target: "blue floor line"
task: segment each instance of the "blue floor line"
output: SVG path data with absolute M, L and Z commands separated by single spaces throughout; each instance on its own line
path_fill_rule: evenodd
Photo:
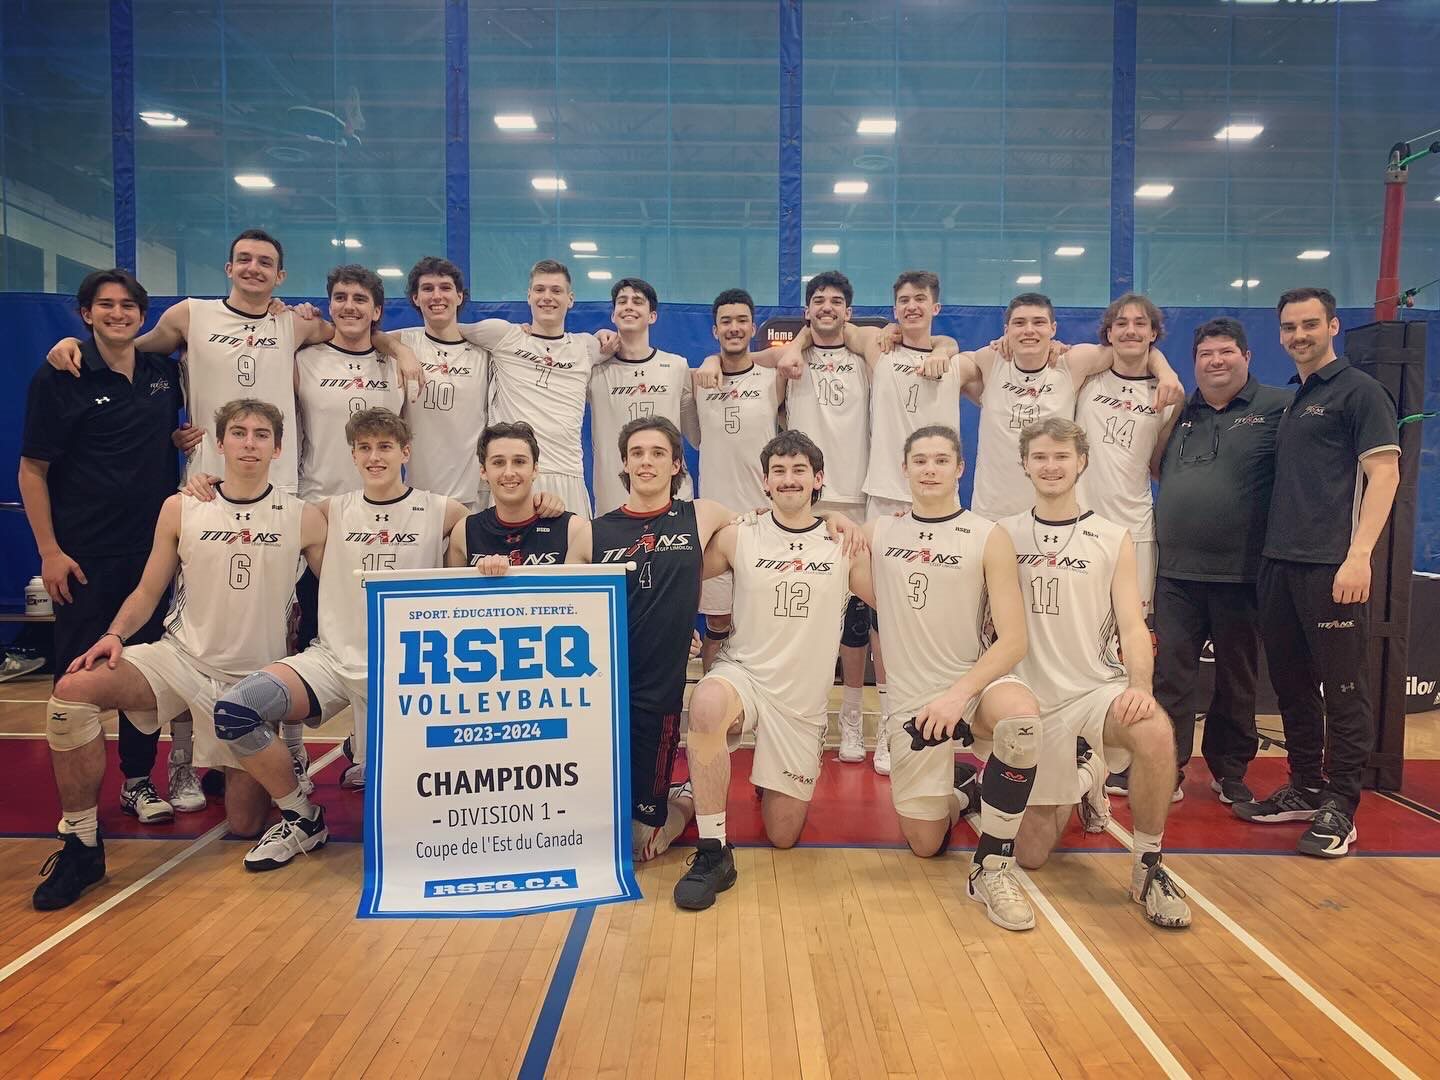
M 576 911 L 562 948 L 557 966 L 548 989 L 518 1073 L 519 1080 L 543 1080 L 580 959 L 594 916 L 594 907 L 584 907 Z

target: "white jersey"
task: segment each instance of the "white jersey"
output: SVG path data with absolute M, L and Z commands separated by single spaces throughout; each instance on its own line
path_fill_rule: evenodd
M 923 426 L 943 425 L 958 429 L 961 391 L 960 379 L 954 365 L 939 379 L 925 378 L 921 371 L 930 351 L 903 345 L 881 356 L 874 369 L 871 391 L 871 421 L 868 463 L 864 485 L 864 494 L 907 503 L 911 502 L 911 492 L 903 471 L 904 444 L 909 435 Z
M 740 372 L 724 375 L 719 389 L 696 391 L 700 430 L 700 493 L 703 498 L 715 500 L 735 511 L 743 511 L 768 506 L 768 498 L 763 487 L 760 460 L 761 449 L 776 435 L 778 403 L 775 371 L 753 365 Z
M 296 341 L 293 314 L 251 316 L 232 308 L 225 300 L 188 299 L 189 326 L 183 360 L 186 409 L 192 423 L 204 429 L 204 439 L 189 456 L 187 471 L 223 475 L 224 463 L 214 434 L 215 414 L 222 405 L 239 398 L 256 398 L 278 407 L 285 417 L 280 457 L 271 464 L 270 479 L 280 489 L 295 493 L 298 481 L 298 451 L 301 435 L 297 421 L 294 379 Z
M 341 660 L 341 676 L 352 681 L 366 677 L 368 650 L 368 621 L 364 588 L 354 571 L 423 569 L 442 566 L 447 540 L 445 532 L 446 496 L 411 488 L 397 500 L 373 504 L 357 489 L 330 498 L 323 571 L 320 577 L 318 608 L 318 638 Z
M 1149 375 L 1127 376 L 1108 370 L 1090 376 L 1081 387 L 1074 418 L 1086 431 L 1089 443 L 1088 466 L 1078 480 L 1077 497 L 1082 507 L 1129 528 L 1134 541 L 1154 540 L 1154 511 L 1150 469 L 1151 456 L 1170 408 L 1158 413 L 1153 404 L 1158 378 Z
M 787 428 L 807 434 L 821 450 L 825 459 L 823 499 L 830 502 L 864 503 L 864 484 L 869 455 L 869 381 L 864 358 L 840 346 L 830 347 L 814 346 L 804 352 L 806 370 L 799 379 L 786 381 Z
M 1035 693 L 1044 714 L 1104 684 L 1127 678 L 1117 648 L 1117 621 L 1113 609 L 1111 589 L 1120 550 L 1127 533 L 1125 527 L 1085 510 L 1077 520 L 1058 523 L 1044 521 L 1029 510 L 1001 520 L 1016 548 L 1019 581 L 1026 612 L 1028 651 L 1014 671 Z
M 1054 367 L 1046 366 L 1034 372 L 1018 368 L 1015 363 L 996 356 L 984 379 L 972 506 L 975 512 L 994 521 L 1019 512 L 1034 504 L 1033 489 L 1020 464 L 1019 439 L 1022 428 L 1050 417 L 1074 418 L 1076 393 L 1068 362 L 1063 357 Z
M 600 359 L 599 345 L 593 334 L 567 333 L 552 338 L 525 332 L 520 326 L 496 319 L 462 327 L 466 337 L 491 355 L 489 423 L 525 421 L 533 427 L 540 449 L 540 471 L 584 480 L 581 434 L 591 370 Z
M 398 413 L 403 405 L 405 393 L 394 364 L 371 348 L 359 353 L 326 342 L 301 349 L 295 359 L 298 407 L 301 419 L 301 447 L 299 495 L 308 502 L 323 499 L 355 487 L 358 477 L 344 429 L 351 415 L 364 409 L 382 407 Z
M 884 627 L 885 660 L 891 712 L 912 715 L 937 698 L 967 672 L 992 642 L 983 556 L 994 523 L 962 509 L 953 515 L 936 519 L 914 517 L 913 511 L 900 517 L 883 517 L 876 519 L 871 547 L 872 575 L 880 624 Z
M 303 501 L 272 486 L 256 499 L 240 502 L 225 498 L 223 484 L 216 487 L 216 498 L 208 503 L 182 496 L 178 550 L 180 565 L 164 630 L 208 675 L 223 681 L 243 677 L 286 655 L 288 622 L 296 583 L 301 571 Z
M 444 494 L 475 509 L 481 476 L 477 441 L 487 424 L 489 387 L 489 357 L 483 350 L 465 341 L 449 342 L 432 337 L 422 326 L 399 331 L 400 341 L 414 351 L 426 375 L 426 385 L 418 401 L 405 400 L 405 415 L 412 430 L 412 450 L 406 473 L 409 482 L 420 489 Z
M 788 530 L 768 514 L 749 524 L 738 525 L 733 564 L 734 578 L 733 630 L 717 657 L 743 667 L 778 706 L 795 716 L 812 717 L 825 715 L 842 628 L 843 611 L 849 595 L 849 561 L 822 521 L 803 531 Z
M 698 440 L 698 417 L 692 390 L 689 365 L 682 356 L 653 349 L 645 360 L 610 359 L 595 366 L 589 382 L 593 453 L 593 474 L 591 486 L 595 501 L 595 516 L 602 516 L 624 504 L 628 495 L 619 477 L 622 463 L 618 445 L 619 433 L 626 423 L 642 417 L 660 416 L 670 419 L 692 444 Z M 693 499 L 693 484 L 687 471 L 676 498 Z

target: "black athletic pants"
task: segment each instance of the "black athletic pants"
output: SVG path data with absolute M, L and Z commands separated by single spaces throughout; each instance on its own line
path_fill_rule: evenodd
M 1242 779 L 1258 750 L 1255 711 L 1258 658 L 1260 643 L 1255 584 L 1249 583 L 1207 582 L 1160 577 L 1156 581 L 1154 611 L 1157 646 L 1154 677 L 1155 698 L 1174 723 L 1178 766 L 1183 768 L 1194 752 L 1195 713 L 1194 696 L 1203 644 L 1210 639 L 1214 648 L 1214 690 L 1206 710 L 1201 752 L 1214 777 Z
M 71 603 L 54 605 L 55 672 L 57 681 L 74 658 L 82 655 L 105 634 L 123 602 L 138 584 L 148 557 L 146 553 L 101 557 L 73 556 L 85 574 L 89 584 L 82 584 L 72 577 L 70 581 Z M 148 777 L 155 766 L 159 734 L 147 735 L 137 730 L 122 711 L 119 715 L 119 755 L 122 772 L 127 779 Z M 130 638 L 130 644 L 154 642 L 162 636 L 164 617 L 169 604 L 165 598 L 143 627 Z
M 1301 563 L 1264 558 L 1258 578 L 1259 605 L 1269 671 L 1281 712 L 1293 784 L 1323 789 L 1323 796 L 1335 798 L 1352 817 L 1360 797 L 1362 773 L 1373 745 L 1374 731 L 1368 689 L 1368 604 L 1336 604 L 1331 597 L 1337 565 Z

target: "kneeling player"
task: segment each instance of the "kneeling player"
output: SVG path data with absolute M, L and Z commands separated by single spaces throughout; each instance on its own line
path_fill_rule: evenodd
M 203 502 L 181 493 L 166 499 L 157 523 L 154 543 L 139 585 L 123 604 L 105 635 L 59 679 L 47 708 L 47 734 L 62 805 L 61 833 L 65 843 L 32 900 L 39 911 L 66 907 L 105 875 L 104 848 L 98 834 L 96 803 L 107 760 L 99 718 L 102 709 L 123 708 L 141 731 L 154 732 L 161 721 L 190 711 L 195 720 L 195 763 L 227 769 L 226 810 L 231 830 L 246 836 L 257 833 L 273 794 L 283 806 L 301 796 L 288 752 L 269 729 L 253 732 L 237 747 L 227 730 L 210 724 L 213 704 L 242 677 L 285 652 L 287 620 L 302 555 L 317 570 L 324 547 L 325 522 L 319 511 L 271 485 L 268 471 L 281 452 L 284 418 L 277 407 L 251 398 L 229 402 L 216 413 L 216 436 L 225 471 L 213 501 Z M 158 642 L 125 648 L 124 639 L 143 625 L 173 579 L 177 580 L 163 638 Z
M 1034 914 L 1011 870 L 1016 840 L 1035 779 L 1041 737 L 1037 703 L 1026 685 L 1009 673 L 1026 652 L 1025 616 L 1014 572 L 1014 549 L 1007 532 L 961 506 L 956 492 L 963 463 L 958 433 L 949 426 L 925 426 L 908 435 L 903 447 L 903 467 L 913 503 L 905 515 L 881 517 L 865 525 L 871 548 L 868 568 L 856 591 L 876 608 L 885 628 L 892 716 L 902 723 L 889 732 L 892 798 L 910 849 L 920 856 L 943 855 L 960 814 L 980 803 L 981 833 L 969 875 L 968 896 L 986 905 L 989 919 L 1006 929 L 1023 930 L 1034 927 Z M 970 742 L 987 762 L 978 791 L 973 767 L 955 761 L 953 738 Z
M 1135 825 L 1131 895 L 1154 924 L 1165 927 L 1188 927 L 1192 917 L 1182 892 L 1161 866 L 1161 843 L 1176 771 L 1172 725 L 1151 694 L 1153 654 L 1139 599 L 1132 540 L 1126 527 L 1079 509 L 1075 485 L 1087 462 L 1088 443 L 1084 430 L 1072 421 L 1054 417 L 1025 427 L 1020 436 L 1021 461 L 1035 492 L 1034 509 L 1001 520 L 1016 549 L 1020 589 L 1027 603 L 1028 652 L 1015 671 L 1037 693 L 1043 719 L 1038 779 L 1016 845 L 1017 860 L 1028 869 L 1042 866 L 1056 846 L 1076 804 L 1087 805 L 1090 817 L 1103 813 L 1105 772 L 1130 768 L 1130 799 Z M 1089 745 L 1076 770 L 1077 739 Z M 1125 662 L 1115 652 L 1117 630 Z

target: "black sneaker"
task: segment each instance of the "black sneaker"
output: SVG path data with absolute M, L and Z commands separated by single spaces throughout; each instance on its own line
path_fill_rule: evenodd
M 1298 851 L 1303 854 L 1332 858 L 1342 857 L 1348 853 L 1349 845 L 1356 840 L 1357 834 L 1352 817 L 1346 813 L 1335 800 L 1328 798 L 1322 802 L 1309 827 L 1302 835 L 1298 843 Z
M 1220 778 L 1211 780 L 1210 789 L 1217 793 L 1222 804 L 1230 805 L 1254 802 L 1254 797 L 1252 792 L 1242 779 L 1236 778 Z
M 961 813 L 979 812 L 981 803 L 981 795 L 976 767 L 966 762 L 955 761 L 954 770 L 954 787 L 967 799 Z
M 1238 802 L 1232 805 L 1233 812 L 1243 820 L 1260 823 L 1278 823 L 1313 820 L 1320 807 L 1320 791 L 1294 787 L 1287 783 L 1266 799 L 1258 801 Z
M 1104 793 L 1108 795 L 1128 797 L 1128 771 L 1111 773 L 1107 776 L 1104 786 Z
M 33 908 L 38 911 L 54 911 L 70 906 L 87 890 L 104 879 L 106 874 L 103 840 L 97 838 L 97 845 L 91 849 L 76 836 L 72 834 L 62 836 L 64 846 L 50 855 L 42 866 L 39 874 L 46 879 L 35 889 L 32 899 Z
M 674 890 L 674 901 L 678 907 L 688 910 L 706 910 L 714 904 L 717 894 L 727 890 L 735 884 L 737 876 L 733 855 L 733 845 L 721 843 L 713 839 L 703 838 L 698 841 L 695 852 L 688 861 L 689 871 L 677 884 Z

